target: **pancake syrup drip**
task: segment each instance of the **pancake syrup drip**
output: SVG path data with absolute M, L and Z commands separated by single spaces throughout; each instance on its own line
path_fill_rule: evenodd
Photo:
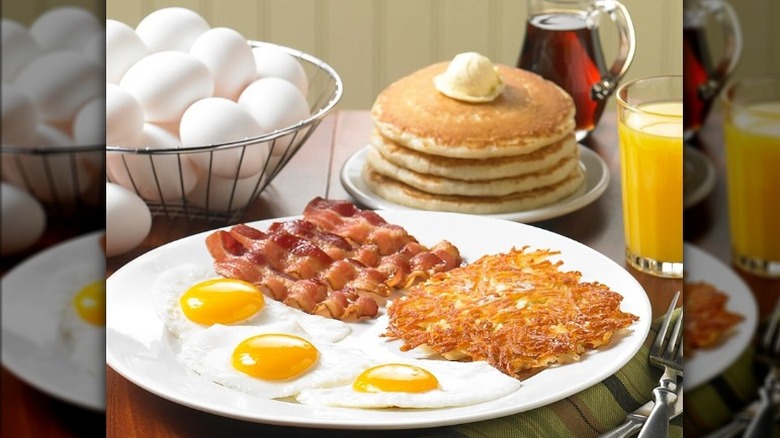
M 584 13 L 555 13 L 535 15 L 528 22 L 523 46 L 517 66 L 536 73 L 558 85 L 569 93 L 574 100 L 577 109 L 576 118 L 576 129 L 592 129 L 602 113 L 606 100 L 594 100 L 591 94 L 592 86 L 600 81 L 606 69 L 601 49 L 597 26 L 593 25 Z

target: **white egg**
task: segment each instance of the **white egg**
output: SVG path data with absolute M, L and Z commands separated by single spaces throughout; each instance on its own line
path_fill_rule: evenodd
M 50 9 L 38 17 L 31 25 L 30 32 L 40 47 L 49 51 L 71 49 L 82 50 L 95 33 L 103 32 L 102 26 L 95 15 L 85 9 L 74 6 L 64 6 Z
M 21 69 L 34 59 L 39 56 L 42 51 L 30 33 L 28 29 L 15 21 L 3 17 L 0 26 L 2 30 L 2 47 L 0 51 L 2 54 L 2 83 L 12 83 Z
M 267 77 L 255 81 L 242 92 L 238 100 L 239 104 L 245 107 L 263 129 L 272 131 L 292 126 L 310 116 L 308 104 L 305 98 L 295 86 L 286 80 L 273 77 Z
M 189 53 L 203 62 L 209 69 L 214 76 L 215 84 L 214 96 L 236 100 L 243 89 L 256 78 L 255 64 L 251 49 L 246 40 L 238 31 L 228 28 L 220 27 L 208 30 L 199 36 L 193 43 Z
M 234 326 L 214 325 L 203 331 L 194 334 L 183 341 L 177 359 L 184 366 L 202 377 L 225 387 L 266 399 L 275 399 L 293 396 L 304 389 L 338 385 L 351 381 L 361 369 L 369 364 L 371 359 L 360 350 L 342 347 L 338 344 L 322 342 L 311 339 L 299 325 L 293 321 L 289 321 L 267 326 Z M 235 368 L 232 359 L 234 349 L 246 339 L 263 334 L 288 334 L 304 339 L 316 348 L 318 355 L 315 363 L 301 374 L 286 380 L 271 380 L 254 377 Z M 286 360 L 287 354 L 283 355 L 269 351 L 267 355 L 257 353 L 260 358 L 271 366 L 286 370 L 296 367 L 297 363 L 291 363 Z
M 73 126 L 73 137 L 75 145 L 81 146 L 104 145 L 106 140 L 106 131 L 105 133 L 107 119 L 106 114 L 106 98 L 102 97 L 97 97 L 86 104 L 78 111 L 74 119 Z
M 66 295 L 67 301 L 63 303 L 58 330 L 63 347 L 67 350 L 69 356 L 82 372 L 90 376 L 100 377 L 105 369 L 105 280 L 93 280 L 100 277 L 94 274 L 88 275 L 93 269 L 78 270 L 73 269 L 67 278 L 58 278 L 57 280 L 62 289 L 68 291 Z
M 152 220 L 151 212 L 143 200 L 134 193 L 116 184 L 106 182 L 106 256 L 110 257 L 128 252 L 138 246 L 147 236 L 151 228 Z
M 181 297 L 189 288 L 205 281 L 220 278 L 212 268 L 193 264 L 182 264 L 162 272 L 152 285 L 153 306 L 170 333 L 177 338 L 185 338 L 206 329 L 209 325 L 192 321 L 185 314 L 180 304 Z M 234 322 L 235 325 L 267 326 L 281 322 L 296 322 L 314 340 L 325 342 L 339 342 L 352 332 L 349 325 L 341 321 L 308 314 L 267 297 L 262 297 L 262 309 L 242 321 Z M 237 306 L 247 306 L 247 301 L 231 300 Z
M 200 100 L 189 107 L 182 116 L 179 129 L 183 147 L 202 146 L 234 142 L 259 136 L 263 133 L 262 129 L 244 107 L 233 101 L 224 98 L 214 97 Z M 212 175 L 225 178 L 245 178 L 258 174 L 263 170 L 268 154 L 268 146 L 265 142 L 244 147 L 237 147 L 216 151 L 187 154 L 202 170 L 211 170 Z
M 261 176 L 267 176 L 266 172 L 270 172 L 272 168 L 268 168 L 264 172 L 243 179 L 227 178 L 221 178 L 213 175 L 209 179 L 206 171 L 199 170 L 198 181 L 195 187 L 187 196 L 187 200 L 194 205 L 212 212 L 223 212 L 234 211 L 245 207 L 254 199 L 254 195 L 261 185 Z
M 3 178 L 20 187 L 23 187 L 41 201 L 67 205 L 74 203 L 89 189 L 97 176 L 84 161 L 79 159 L 76 155 L 69 153 L 51 153 L 43 155 L 23 154 L 10 154 L 2 160 Z M 36 130 L 36 146 L 53 149 L 73 146 L 73 141 L 66 133 L 55 127 L 45 124 L 39 124 Z
M 194 163 L 185 155 L 170 153 L 147 154 L 121 153 L 110 152 L 107 156 L 107 167 L 113 181 L 127 188 L 136 192 L 145 200 L 171 202 L 180 200 L 195 188 L 197 181 L 197 172 Z M 180 144 L 179 139 L 165 129 L 147 122 L 143 127 L 141 135 L 124 146 L 132 148 L 156 150 L 165 149 L 176 149 Z
M 305 71 L 300 62 L 294 57 L 278 48 L 270 46 L 252 47 L 252 52 L 255 64 L 256 73 L 258 78 L 271 77 L 275 77 L 287 80 L 296 86 L 303 96 L 307 96 L 309 89 L 309 82 Z
M 199 60 L 190 54 L 176 51 L 165 51 L 154 53 L 145 57 L 129 68 L 121 80 L 119 85 L 135 97 L 141 105 L 147 122 L 170 122 L 179 120 L 186 109 L 196 101 L 212 96 L 214 91 L 214 78 L 208 68 Z
M 92 99 L 103 94 L 103 85 L 104 78 L 103 67 L 83 53 L 70 50 L 60 50 L 47 53 L 32 61 L 21 70 L 14 84 L 21 91 L 27 94 L 36 106 L 42 120 L 53 123 L 60 122 L 70 122 L 79 108 Z
M 0 200 L 2 204 L 0 226 L 2 230 L 0 244 L 0 255 L 5 256 L 21 252 L 29 248 L 37 242 L 43 234 L 46 226 L 46 213 L 41 203 L 24 191 L 3 181 L 0 185 Z
M 105 140 L 107 145 L 122 146 L 128 145 L 132 141 L 140 136 L 142 132 L 144 124 L 144 115 L 140 104 L 137 99 L 127 91 L 114 84 L 106 83 L 105 96 L 106 100 L 105 115 L 105 123 L 106 135 Z
M 105 40 L 105 52 L 106 82 L 116 84 L 118 84 L 125 73 L 131 66 L 149 54 L 149 50 L 137 34 L 134 29 L 122 22 L 116 20 L 106 19 Z
M 31 99 L 24 93 L 10 85 L 2 84 L 0 99 L 2 99 L 2 129 L 0 132 L 0 137 L 3 145 L 23 147 L 34 147 L 36 140 L 36 129 L 38 122 L 38 113 Z
M 106 66 L 106 33 L 102 31 L 93 35 L 87 42 L 82 51 L 89 57 L 90 57 L 101 66 Z
M 317 406 L 333 406 L 359 408 L 438 408 L 468 406 L 501 398 L 518 390 L 521 386 L 520 381 L 502 373 L 484 361 L 470 362 L 455 362 L 443 360 L 413 360 L 398 358 L 381 357 L 384 364 L 397 364 L 410 365 L 421 368 L 434 376 L 439 385 L 424 392 L 382 391 L 375 387 L 374 392 L 357 391 L 351 382 L 346 385 L 328 388 L 306 388 L 296 398 L 300 403 Z M 409 378 L 409 374 L 419 375 L 417 371 L 403 366 L 390 368 L 394 371 L 382 377 L 392 376 L 401 382 L 400 387 L 408 386 L 419 386 Z M 375 359 L 381 359 L 370 352 Z M 374 386 L 372 381 L 368 386 Z
M 135 31 L 150 51 L 157 52 L 169 50 L 188 51 L 195 39 L 210 28 L 208 22 L 196 12 L 185 8 L 177 7 L 170 7 L 157 10 L 149 14 L 140 21 Z

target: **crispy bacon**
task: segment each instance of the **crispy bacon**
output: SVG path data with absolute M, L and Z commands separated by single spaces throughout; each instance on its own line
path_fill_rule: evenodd
M 388 223 L 376 212 L 359 209 L 347 201 L 331 201 L 315 197 L 304 210 L 304 218 L 274 223 L 265 232 L 244 224 L 235 225 L 228 230 L 216 231 L 207 237 L 206 244 L 217 272 L 222 276 L 241 279 L 258 285 L 268 296 L 309 313 L 350 321 L 375 317 L 393 289 L 403 288 L 437 273 L 457 267 L 462 263 L 458 250 L 447 241 L 439 242 L 430 249 L 421 244 L 400 226 Z

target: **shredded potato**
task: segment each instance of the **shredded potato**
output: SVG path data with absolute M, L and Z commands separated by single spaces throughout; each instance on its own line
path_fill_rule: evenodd
M 449 358 L 463 358 L 486 361 L 508 375 L 521 378 L 523 373 L 533 372 L 556 363 L 561 364 L 577 361 L 584 352 L 608 344 L 615 332 L 631 325 L 639 317 L 620 311 L 621 295 L 598 282 L 581 282 L 581 272 L 560 270 L 561 263 L 548 260 L 557 253 L 546 250 L 528 251 L 524 248 L 503 254 L 485 256 L 468 265 L 434 276 L 424 283 L 412 289 L 388 308 L 389 324 L 386 336 L 404 340 L 403 351 L 421 347 L 427 351 Z

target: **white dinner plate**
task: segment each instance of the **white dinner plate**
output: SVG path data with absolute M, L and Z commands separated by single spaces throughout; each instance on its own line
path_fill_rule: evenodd
M 79 289 L 88 283 L 105 278 L 105 257 L 98 241 L 104 231 L 100 231 L 75 238 L 47 249 L 24 261 L 2 278 L 2 363 L 5 368 L 22 380 L 41 391 L 64 401 L 83 407 L 100 411 L 105 409 L 104 393 L 105 381 L 102 353 L 97 359 L 96 368 L 100 370 L 100 374 L 90 374 L 73 360 L 63 344 L 59 328 L 64 308 Z M 101 336 L 99 344 L 89 350 L 102 352 L 103 341 Z
M 714 166 L 709 158 L 692 146 L 685 145 L 684 150 L 683 191 L 683 202 L 684 208 L 688 208 L 700 202 L 709 195 L 715 186 L 716 180 L 716 174 Z
M 725 342 L 715 348 L 696 351 L 692 357 L 685 359 L 685 369 L 684 388 L 687 392 L 709 381 L 727 369 L 743 353 L 750 343 L 756 330 L 758 322 L 758 310 L 756 301 L 751 291 L 741 278 L 728 266 L 708 253 L 691 244 L 686 243 L 684 249 L 685 282 L 707 281 L 729 297 L 726 307 L 729 311 L 742 315 L 744 319 L 736 326 L 732 334 L 726 338 Z
M 626 333 L 617 335 L 610 346 L 585 355 L 580 362 L 550 368 L 524 380 L 519 390 L 500 399 L 468 407 L 414 410 L 392 409 L 364 409 L 313 407 L 285 401 L 264 400 L 220 386 L 185 370 L 177 361 L 172 347 L 173 339 L 154 311 L 150 287 L 161 272 L 184 263 L 195 263 L 211 267 L 212 261 L 203 241 L 210 232 L 194 235 L 171 243 L 142 255 L 115 272 L 107 281 L 107 363 L 118 373 L 148 391 L 180 404 L 222 416 L 263 423 L 315 427 L 362 429 L 393 429 L 437 426 L 464 423 L 510 415 L 549 404 L 596 384 L 612 374 L 630 360 L 642 345 L 651 324 L 651 308 L 645 292 L 633 276 L 609 258 L 582 244 L 545 230 L 519 223 L 476 216 L 436 212 L 384 211 L 378 213 L 388 221 L 404 227 L 423 244 L 428 245 L 447 239 L 459 248 L 466 261 L 472 261 L 481 255 L 509 251 L 512 246 L 559 250 L 564 269 L 582 271 L 584 281 L 600 281 L 623 295 L 622 309 L 640 317 Z M 373 322 L 352 324 L 353 332 L 350 336 L 359 336 L 372 328 Z M 287 218 L 250 223 L 263 231 L 273 222 Z
M 498 214 L 487 214 L 479 216 L 503 219 L 525 223 L 535 222 L 558 217 L 582 208 L 596 200 L 606 189 L 609 183 L 610 175 L 607 165 L 600 156 L 585 146 L 580 145 L 580 165 L 585 173 L 585 183 L 576 191 L 567 197 L 553 204 L 530 210 Z M 377 194 L 363 181 L 361 173 L 370 144 L 356 152 L 347 160 L 342 168 L 340 177 L 342 185 L 348 193 L 364 206 L 371 209 L 392 210 L 418 210 L 413 208 L 405 206 L 386 200 Z

